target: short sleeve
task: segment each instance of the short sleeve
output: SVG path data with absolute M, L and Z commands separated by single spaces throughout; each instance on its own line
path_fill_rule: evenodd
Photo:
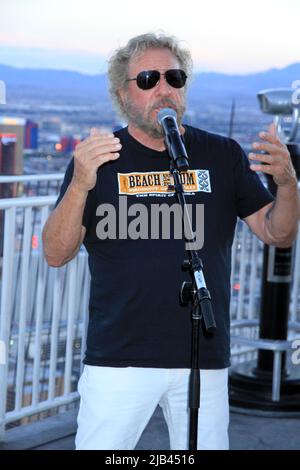
M 58 198 L 54 206 L 57 207 L 64 195 L 72 179 L 74 171 L 74 158 L 72 158 L 68 164 Z M 94 190 L 89 191 L 84 211 L 83 215 L 82 224 L 88 231 L 91 221 L 93 206 Z
M 256 172 L 250 169 L 249 161 L 245 153 L 238 143 L 232 140 L 234 148 L 234 156 L 235 160 L 234 173 L 235 191 L 237 210 L 238 216 L 242 219 L 256 212 L 274 200 L 274 198 L 268 189 L 264 185 Z

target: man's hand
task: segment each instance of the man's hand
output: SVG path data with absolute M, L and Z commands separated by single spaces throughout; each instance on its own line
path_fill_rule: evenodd
M 280 140 L 276 132 L 276 128 L 275 124 L 271 124 L 268 129 L 268 132 L 263 132 L 259 133 L 259 137 L 265 142 L 256 142 L 252 144 L 253 148 L 257 150 L 261 150 L 266 152 L 266 154 L 249 153 L 249 159 L 253 161 L 259 161 L 266 164 L 251 164 L 250 168 L 255 171 L 260 171 L 272 175 L 275 183 L 279 186 L 283 186 L 287 187 L 297 185 L 296 173 L 292 163 L 288 149 Z
M 97 171 L 100 166 L 111 160 L 116 160 L 119 156 L 119 151 L 122 147 L 118 138 L 115 138 L 114 134 L 102 134 L 97 128 L 92 128 L 88 137 L 77 145 L 74 154 L 74 172 L 72 182 L 72 186 L 81 191 L 87 192 L 95 186 L 97 177 Z

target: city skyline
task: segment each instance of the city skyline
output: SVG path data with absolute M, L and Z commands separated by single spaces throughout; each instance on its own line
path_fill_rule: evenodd
M 0 63 L 20 67 L 64 69 L 93 74 L 105 72 L 108 58 L 117 47 L 125 44 L 130 37 L 144 32 L 162 30 L 169 34 L 175 34 L 192 53 L 196 71 L 212 71 L 233 74 L 253 73 L 274 68 L 281 68 L 292 63 L 300 61 L 297 32 L 297 22 L 300 15 L 300 2 L 296 0 L 254 0 L 249 4 L 235 0 L 202 2 L 191 0 L 182 8 L 182 2 L 173 1 L 171 5 L 154 0 L 149 5 L 133 0 L 127 3 L 116 0 L 113 4 L 105 5 L 95 0 L 52 0 L 51 3 L 45 0 L 0 0 L 1 8 L 4 13 L 0 19 Z

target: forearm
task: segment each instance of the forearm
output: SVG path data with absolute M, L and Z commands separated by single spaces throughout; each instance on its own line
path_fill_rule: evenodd
M 43 229 L 43 246 L 45 257 L 49 265 L 54 266 L 60 266 L 66 262 L 74 256 L 80 245 L 82 228 L 82 218 L 88 192 L 80 190 L 71 182 L 62 200 L 49 217 Z
M 266 232 L 272 244 L 281 247 L 287 247 L 291 246 L 297 232 L 300 216 L 300 202 L 299 193 L 296 180 L 294 184 L 287 186 L 277 186 L 277 192 L 276 199 L 272 207 L 266 216 L 265 221 Z

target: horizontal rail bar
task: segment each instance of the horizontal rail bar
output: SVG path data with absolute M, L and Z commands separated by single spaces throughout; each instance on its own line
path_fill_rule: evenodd
M 48 400 L 41 402 L 34 406 L 24 407 L 22 410 L 9 412 L 6 413 L 5 424 L 8 424 L 21 419 L 55 408 L 60 406 L 67 405 L 79 400 L 79 392 L 73 392 L 66 396 L 58 397 L 53 400 Z
M 8 209 L 12 207 L 19 207 L 21 208 L 33 206 L 36 207 L 40 207 L 54 204 L 57 200 L 57 196 L 53 195 L 51 196 L 44 196 L 28 197 L 14 198 L 0 199 L 0 210 L 3 210 Z
M 243 336 L 237 335 L 231 335 L 231 343 L 246 345 L 250 346 L 252 345 L 259 349 L 278 351 L 286 351 L 291 349 L 292 341 L 281 340 L 259 339 L 248 338 Z
M 11 183 L 17 182 L 38 181 L 52 181 L 63 180 L 65 174 L 61 173 L 52 173 L 50 174 L 45 174 L 17 175 L 4 175 L 0 176 L 0 183 Z

